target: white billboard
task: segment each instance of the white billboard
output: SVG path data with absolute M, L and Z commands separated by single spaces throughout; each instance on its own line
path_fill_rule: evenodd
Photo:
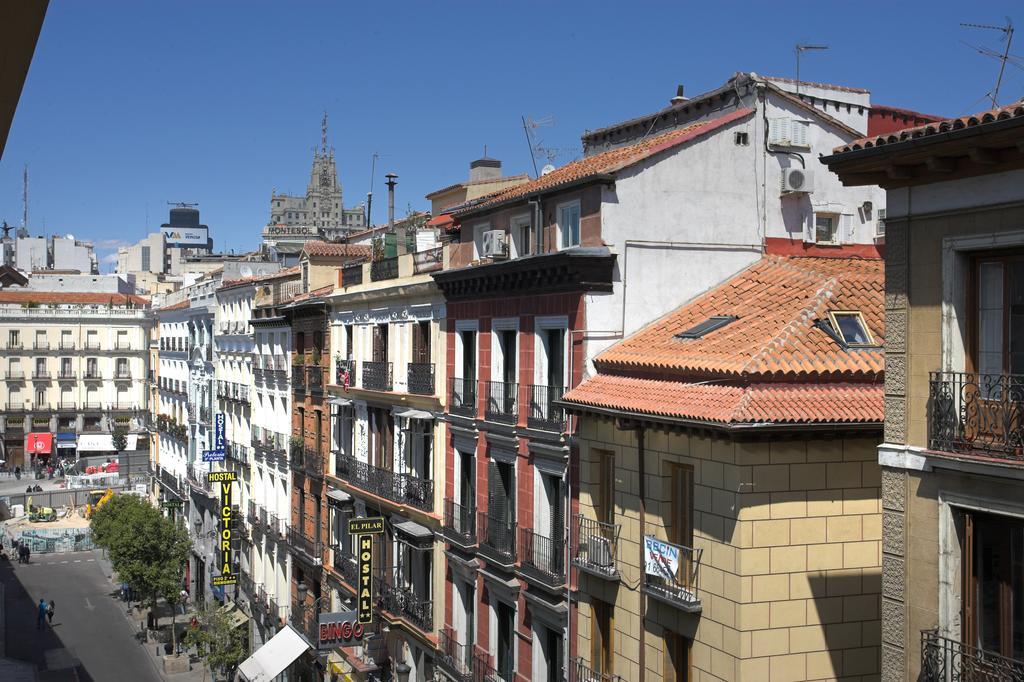
M 206 246 L 208 242 L 208 227 L 176 227 L 166 226 L 161 228 L 166 240 L 167 246 Z

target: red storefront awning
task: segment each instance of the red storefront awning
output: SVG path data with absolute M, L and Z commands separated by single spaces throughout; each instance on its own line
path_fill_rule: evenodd
M 25 449 L 26 453 L 39 454 L 51 454 L 53 443 L 53 433 L 33 432 L 26 434 Z
M 426 225 L 436 227 L 443 227 L 447 228 L 453 224 L 454 220 L 450 214 L 441 214 L 431 218 Z

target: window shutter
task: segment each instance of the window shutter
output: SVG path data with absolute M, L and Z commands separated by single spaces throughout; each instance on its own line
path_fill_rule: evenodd
M 816 243 L 815 215 L 812 211 L 806 215 L 804 235 L 804 242 L 809 243 Z
M 845 213 L 840 216 L 840 224 L 839 226 L 840 232 L 838 241 L 842 243 L 853 243 L 855 239 L 855 226 L 854 215 Z
M 808 136 L 809 122 L 802 120 L 791 120 L 791 141 L 794 146 L 809 146 L 808 141 Z
M 500 486 L 499 479 L 499 474 L 497 464 L 493 461 L 488 461 L 488 515 L 492 518 L 488 520 L 488 525 L 492 523 L 491 519 L 498 519 L 501 512 L 501 503 L 498 491 Z

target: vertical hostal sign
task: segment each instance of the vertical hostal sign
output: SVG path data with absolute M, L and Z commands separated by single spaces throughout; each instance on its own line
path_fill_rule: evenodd
M 362 624 L 368 624 L 373 622 L 373 587 L 372 583 L 373 541 L 373 535 L 384 533 L 384 519 L 380 517 L 349 519 L 348 529 L 351 534 L 355 535 L 358 549 L 358 584 L 357 607 L 357 623 Z
M 208 481 L 220 487 L 220 524 L 219 541 L 217 554 L 219 558 L 220 575 L 214 577 L 212 582 L 214 586 L 236 585 L 237 577 L 233 572 L 232 540 L 233 528 L 233 517 L 232 494 L 233 482 L 237 480 L 237 472 L 230 471 L 208 472 Z

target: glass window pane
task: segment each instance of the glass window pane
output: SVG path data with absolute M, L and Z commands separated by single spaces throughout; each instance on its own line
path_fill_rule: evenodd
M 983 374 L 990 373 L 997 374 L 1003 372 L 1003 264 L 998 262 L 980 263 L 978 274 L 979 319 L 978 332 L 978 371 Z
M 859 315 L 851 314 L 836 314 L 835 317 L 841 335 L 848 344 L 869 344 L 871 341 Z

